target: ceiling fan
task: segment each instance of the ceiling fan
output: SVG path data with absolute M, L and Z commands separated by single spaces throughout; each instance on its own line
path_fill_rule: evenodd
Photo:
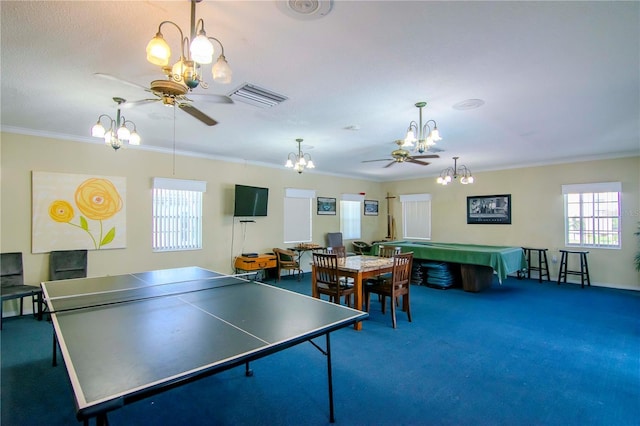
M 164 105 L 173 107 L 177 106 L 184 111 L 208 126 L 215 126 L 218 122 L 192 105 L 193 100 L 185 95 L 189 92 L 189 88 L 168 78 L 163 80 L 156 80 L 152 81 L 149 88 L 143 86 L 120 78 L 109 74 L 101 73 L 95 73 L 96 76 L 119 82 L 152 93 L 156 98 L 142 99 L 137 101 L 122 103 L 121 108 L 129 108 L 153 102 L 160 102 Z M 203 97 L 208 101 L 216 103 L 233 103 L 233 100 L 227 96 L 212 94 L 193 95 L 192 93 L 191 97 Z
M 392 165 L 396 163 L 401 163 L 408 162 L 416 164 L 425 166 L 431 164 L 428 162 L 422 161 L 419 159 L 434 158 L 439 158 L 438 154 L 431 154 L 423 155 L 411 156 L 409 151 L 402 148 L 404 141 L 402 140 L 397 140 L 394 142 L 398 145 L 398 149 L 393 150 L 391 153 L 392 158 L 369 160 L 362 161 L 362 163 L 382 161 L 391 161 L 384 168 L 390 167 Z

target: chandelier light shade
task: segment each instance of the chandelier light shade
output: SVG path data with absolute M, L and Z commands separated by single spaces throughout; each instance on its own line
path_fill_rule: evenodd
M 422 154 L 439 141 L 442 140 L 435 120 L 428 120 L 423 124 L 423 120 L 422 109 L 428 104 L 425 102 L 419 102 L 414 105 L 419 109 L 419 122 L 411 121 L 407 130 L 406 136 L 402 145 L 404 147 L 413 147 L 414 151 Z
M 104 138 L 105 144 L 109 145 L 116 151 L 122 147 L 127 143 L 130 145 L 140 145 L 141 140 L 140 136 L 137 132 L 135 123 L 125 119 L 120 110 L 120 105 L 126 101 L 123 98 L 115 97 L 113 99 L 118 105 L 116 119 L 111 118 L 109 115 L 105 114 L 100 115 L 96 123 L 91 129 L 91 136 L 99 138 Z M 104 118 L 108 125 L 106 130 L 102 122 Z
M 181 28 L 172 21 L 164 21 L 160 23 L 156 34 L 148 44 L 146 49 L 147 59 L 150 63 L 160 66 L 173 80 L 184 85 L 190 89 L 200 86 L 206 89 L 208 85 L 201 75 L 201 65 L 212 64 L 215 50 L 212 40 L 220 46 L 220 54 L 211 71 L 213 80 L 222 84 L 229 84 L 232 79 L 232 71 L 225 57 L 223 44 L 216 38 L 207 36 L 205 31 L 203 18 L 196 21 L 196 3 L 203 0 L 191 0 L 191 12 L 190 37 L 185 37 Z M 174 26 L 180 34 L 180 43 L 181 55 L 177 62 L 170 66 L 171 50 L 163 35 L 162 30 L 165 25 Z
M 296 141 L 298 145 L 298 153 L 293 152 L 289 153 L 285 166 L 292 169 L 300 174 L 306 169 L 311 169 L 315 168 L 315 166 L 310 155 L 307 153 L 303 153 L 301 149 L 301 144 L 304 140 L 299 138 Z
M 450 183 L 459 177 L 462 184 L 470 184 L 474 183 L 474 178 L 471 173 L 470 169 L 464 165 L 457 167 L 457 161 L 460 157 L 453 157 L 454 161 L 454 166 L 443 170 L 440 175 L 437 179 L 437 183 L 442 185 L 446 185 Z

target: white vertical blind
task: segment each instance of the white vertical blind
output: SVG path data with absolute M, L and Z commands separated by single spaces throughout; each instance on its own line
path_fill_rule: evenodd
M 206 188 L 206 182 L 159 178 L 154 178 L 152 202 L 152 225 L 152 251 L 173 251 L 202 249 L 202 195 Z
M 284 243 L 289 243 L 312 242 L 312 201 L 315 196 L 315 191 L 302 189 L 290 188 L 286 188 L 284 202 Z
M 340 230 L 343 235 L 343 239 L 357 239 L 361 238 L 361 215 L 362 201 L 351 201 L 343 199 L 340 202 Z
M 431 198 L 430 194 L 408 194 L 406 195 L 400 195 L 400 200 L 402 205 L 403 225 L 403 238 L 410 239 L 427 240 L 431 240 Z

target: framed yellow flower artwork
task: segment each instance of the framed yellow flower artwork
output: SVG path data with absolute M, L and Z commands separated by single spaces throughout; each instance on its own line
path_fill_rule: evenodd
M 33 214 L 32 219 L 32 253 L 40 253 L 61 250 L 83 249 L 94 250 L 126 248 L 126 179 L 122 177 L 100 176 L 34 171 L 32 177 Z

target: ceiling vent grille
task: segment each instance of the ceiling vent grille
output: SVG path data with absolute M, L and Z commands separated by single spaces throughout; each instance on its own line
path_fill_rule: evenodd
M 278 105 L 289 98 L 271 91 L 251 84 L 245 83 L 228 95 L 232 100 L 246 103 L 263 108 L 269 108 Z

